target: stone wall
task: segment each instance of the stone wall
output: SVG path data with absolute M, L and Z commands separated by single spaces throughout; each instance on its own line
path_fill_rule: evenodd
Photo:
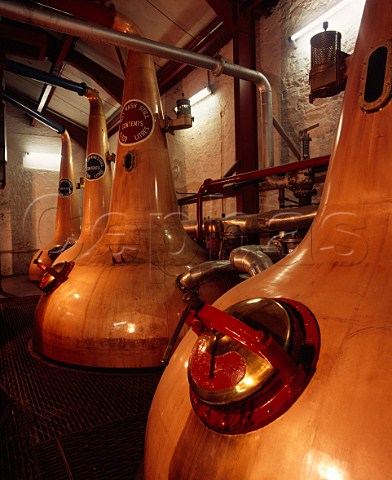
M 344 92 L 325 99 L 316 99 L 312 105 L 309 101 L 310 41 L 311 37 L 323 30 L 321 20 L 320 24 L 293 43 L 288 40 L 289 36 L 310 23 L 339 2 L 335 0 L 281 0 L 270 16 L 260 20 L 257 32 L 257 67 L 269 78 L 273 91 L 273 112 L 291 138 L 300 146 L 298 136 L 300 130 L 318 124 L 320 125 L 308 132 L 311 136 L 310 153 L 312 158 L 331 154 L 342 103 Z M 341 49 L 348 54 L 353 53 L 365 0 L 354 0 L 337 13 L 330 17 L 328 29 L 340 32 L 342 36 Z M 279 165 L 297 160 L 277 134 L 274 133 L 274 144 L 275 162 Z M 278 207 L 275 193 L 262 196 L 262 208 L 266 210 Z M 320 184 L 317 189 L 319 194 L 313 201 L 318 202 L 322 189 Z
M 193 126 L 189 129 L 176 131 L 174 135 L 167 134 L 167 138 L 170 152 L 175 186 L 179 198 L 197 192 L 204 180 L 208 178 L 216 179 L 222 177 L 235 161 L 234 114 L 234 83 L 233 78 L 225 76 L 215 77 L 204 70 L 196 69 L 179 84 L 162 97 L 163 110 L 170 118 L 176 118 L 173 110 L 176 105 L 176 100 L 183 97 L 189 98 L 209 84 L 212 88 L 213 94 L 191 107 L 194 119 Z M 211 217 L 231 212 L 235 205 L 233 199 L 206 202 L 204 206 L 204 214 Z M 232 61 L 232 47 L 231 43 L 219 52 L 227 61 Z M 184 217 L 195 218 L 195 205 L 183 207 Z
M 257 30 L 257 68 L 266 75 L 273 89 L 273 112 L 293 141 L 299 146 L 298 134 L 300 130 L 319 123 L 319 127 L 311 130 L 311 157 L 330 155 L 341 108 L 343 93 L 326 99 L 317 99 L 312 105 L 309 101 L 310 37 L 322 31 L 322 24 L 298 40 L 294 45 L 287 40 L 290 35 L 307 24 L 338 3 L 336 0 L 281 0 L 269 17 L 260 19 Z M 218 78 L 211 76 L 210 81 L 214 86 L 214 94 L 193 107 L 194 124 L 191 129 L 178 132 L 172 137 L 168 134 L 176 191 L 181 192 L 195 193 L 206 178 L 220 178 L 235 161 L 234 120 L 234 102 L 233 79 L 223 75 Z M 355 0 L 330 19 L 329 29 L 340 31 L 342 35 L 342 50 L 349 54 L 353 52 L 364 0 Z M 207 72 L 197 69 L 163 97 L 164 112 L 172 117 L 176 99 L 184 93 L 187 98 L 208 84 Z M 206 216 L 227 215 L 235 212 L 235 203 L 232 199 L 206 202 L 204 212 Z M 282 164 L 295 161 L 295 157 L 274 130 L 274 142 L 275 164 Z M 277 196 L 276 192 L 261 195 L 261 211 L 278 208 Z M 219 53 L 228 61 L 232 61 L 232 44 L 230 43 Z M 191 206 L 183 209 L 190 218 L 194 218 L 195 208 Z

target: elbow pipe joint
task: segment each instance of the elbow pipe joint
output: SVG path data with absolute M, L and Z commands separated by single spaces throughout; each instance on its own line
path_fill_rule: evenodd
M 208 261 L 194 267 L 188 271 L 178 276 L 176 280 L 176 286 L 183 293 L 198 289 L 201 282 L 209 278 L 219 274 L 232 273 L 246 273 L 250 276 L 254 276 L 272 265 L 272 261 L 269 256 L 262 252 L 260 246 L 256 245 L 250 245 L 235 249 L 231 252 L 229 260 Z

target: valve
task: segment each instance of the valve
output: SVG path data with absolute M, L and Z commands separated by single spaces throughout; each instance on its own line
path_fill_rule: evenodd
M 299 131 L 299 139 L 301 143 L 301 160 L 306 160 L 310 159 L 310 143 L 312 139 L 311 138 L 308 132 L 313 129 L 318 127 L 320 123 L 317 123 Z
M 40 262 L 39 259 L 42 254 L 42 251 L 38 256 L 33 263 L 44 272 L 40 282 L 40 288 L 44 295 L 47 295 L 51 293 L 57 288 L 65 281 L 67 280 L 69 274 L 74 266 L 74 262 L 61 262 L 53 266 L 49 267 Z
M 320 346 L 319 329 L 315 319 L 307 307 L 296 301 L 283 298 L 251 298 L 238 303 L 223 311 L 204 303 L 195 292 L 189 292 L 188 299 L 186 323 L 199 335 L 188 362 L 188 374 L 191 404 L 196 414 L 206 426 L 219 433 L 232 434 L 245 433 L 263 427 L 281 415 L 296 401 L 308 384 L 315 370 Z

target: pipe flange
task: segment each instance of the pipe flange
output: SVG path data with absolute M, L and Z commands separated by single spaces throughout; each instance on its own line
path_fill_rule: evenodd
M 219 77 L 223 72 L 225 65 L 226 61 L 225 60 L 222 56 L 213 57 L 219 61 L 219 62 L 218 66 L 212 71 L 212 73 L 215 77 Z

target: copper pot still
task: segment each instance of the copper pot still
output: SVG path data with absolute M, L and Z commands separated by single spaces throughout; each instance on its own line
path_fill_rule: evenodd
M 34 342 L 35 348 L 40 354 L 57 361 L 91 367 L 114 368 L 158 367 L 179 320 L 182 306 L 182 295 L 175 285 L 177 275 L 206 260 L 205 252 L 188 237 L 182 226 L 178 210 L 165 134 L 160 127 L 163 116 L 153 60 L 150 55 L 129 51 L 123 97 L 116 164 L 107 226 L 101 238 L 86 252 L 76 259 L 70 272 L 49 278 L 35 313 Z M 140 35 L 136 26 L 117 15 L 113 29 Z M 210 298 L 216 299 L 222 291 L 212 287 Z
M 61 263 L 74 261 L 81 255 L 91 249 L 100 238 L 106 226 L 109 210 L 112 182 L 111 157 L 109 153 L 109 144 L 106 121 L 102 102 L 98 91 L 87 87 L 86 96 L 89 102 L 90 109 L 89 113 L 88 134 L 86 152 L 83 209 L 82 225 L 80 235 L 75 243 L 59 255 L 53 265 Z
M 200 320 L 190 317 L 190 322 L 199 333 L 189 332 L 181 342 L 162 377 L 152 404 L 147 425 L 145 455 L 145 480 L 174 479 L 178 480 L 215 479 L 274 479 L 383 480 L 389 477 L 392 469 L 390 446 L 392 387 L 388 370 L 392 362 L 391 311 L 391 244 L 392 190 L 390 168 L 392 157 L 392 104 L 391 100 L 392 12 L 389 0 L 367 0 L 354 52 L 352 56 L 342 110 L 322 199 L 317 215 L 306 237 L 293 253 L 267 270 L 228 291 L 211 306 L 193 304 Z M 271 334 L 279 345 L 276 351 L 281 360 L 288 352 L 294 367 L 291 371 L 296 375 L 300 368 L 311 373 L 299 388 L 281 375 L 285 368 L 276 364 L 276 358 L 262 355 L 266 347 L 262 340 Z M 294 351 L 284 343 L 290 336 L 294 317 L 300 324 L 299 348 Z M 276 401 L 282 390 L 278 383 L 286 389 L 286 398 L 296 396 L 290 404 Z M 307 358 L 303 344 L 315 340 L 312 359 Z M 216 328 L 219 316 L 228 322 L 221 322 L 220 331 Z M 279 324 L 280 332 L 273 331 L 270 326 Z
M 71 138 L 66 130 L 61 135 L 61 157 L 56 214 L 55 231 L 49 244 L 35 253 L 30 263 L 29 270 L 29 279 L 32 281 L 40 281 L 44 273 L 46 267 L 50 267 L 60 254 L 64 250 L 74 244 L 78 238 L 80 233 L 80 218 L 74 174 Z

